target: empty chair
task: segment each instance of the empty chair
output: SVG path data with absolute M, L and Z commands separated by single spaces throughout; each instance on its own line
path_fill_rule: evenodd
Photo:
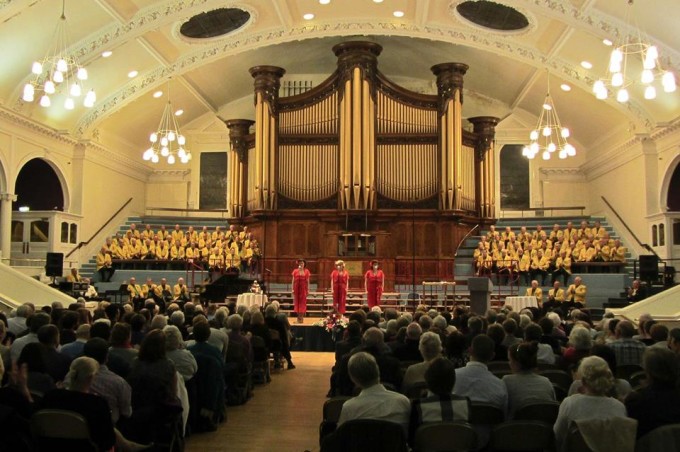
M 505 420 L 503 410 L 493 405 L 479 402 L 472 402 L 471 406 L 469 422 L 476 425 L 495 425 L 501 423 Z
M 549 379 L 552 383 L 557 385 L 567 390 L 567 392 L 573 382 L 573 380 L 570 374 L 564 371 L 560 370 L 544 370 L 539 373 L 540 375 L 545 377 Z
M 493 451 L 534 451 L 541 452 L 551 447 L 554 440 L 552 425 L 544 422 L 525 420 L 515 420 L 502 423 L 493 428 L 489 445 L 489 449 Z
M 319 438 L 320 444 L 326 436 L 336 430 L 338 421 L 341 413 L 343 404 L 352 397 L 346 396 L 337 396 L 330 399 L 326 400 L 323 406 L 323 417 L 319 429 Z
M 345 422 L 332 434 L 324 438 L 321 447 L 321 452 L 363 452 L 367 451 L 378 452 L 408 452 L 405 432 L 401 425 L 389 421 L 360 419 Z
M 421 425 L 416 432 L 413 450 L 415 452 L 433 452 L 460 451 L 475 450 L 477 439 L 477 434 L 470 423 L 457 421 L 455 422 L 440 422 Z
M 555 422 L 557 418 L 560 406 L 559 402 L 551 402 L 540 400 L 542 401 L 530 402 L 524 405 L 515 411 L 514 418 L 515 420 L 538 421 L 546 423 L 552 426 Z
M 36 451 L 50 451 L 59 449 L 64 450 L 95 451 L 99 450 L 95 443 L 91 440 L 88 425 L 86 419 L 81 415 L 71 411 L 52 409 L 44 409 L 35 413 L 31 419 L 31 432 L 33 436 Z

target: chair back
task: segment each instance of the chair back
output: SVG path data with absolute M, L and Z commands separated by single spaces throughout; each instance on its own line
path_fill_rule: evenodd
M 629 379 L 628 377 L 628 381 L 633 389 L 642 386 L 647 377 L 645 372 L 643 371 L 639 371 L 630 375 Z
M 538 421 L 547 423 L 553 425 L 557 419 L 560 403 L 555 401 L 530 401 L 515 411 L 514 418 L 515 420 Z
M 552 425 L 544 422 L 524 420 L 515 420 L 505 422 L 494 427 L 491 434 L 490 447 L 491 450 L 513 451 L 543 451 L 551 448 L 554 440 Z
M 503 410 L 493 405 L 485 403 L 476 402 L 472 402 L 470 408 L 469 422 L 474 425 L 494 425 L 502 423 L 505 419 Z
M 427 392 L 427 382 L 421 381 L 413 384 L 407 387 L 405 391 L 405 395 L 411 400 L 416 400 L 426 396 Z
M 623 365 L 617 366 L 615 374 L 616 378 L 623 379 L 629 381 L 632 375 L 638 372 L 645 371 L 640 365 L 630 364 L 627 365 Z
M 50 409 L 43 409 L 33 414 L 30 423 L 31 432 L 36 445 L 36 451 L 49 450 L 55 450 L 58 448 L 63 447 L 71 449 L 97 451 L 98 449 L 90 437 L 89 428 L 86 419 L 78 413 L 66 410 Z
M 453 422 L 440 422 L 423 424 L 417 429 L 414 442 L 414 452 L 427 452 L 466 451 L 475 449 L 477 441 L 477 434 L 472 425 L 466 422 L 458 421 Z
M 553 389 L 555 393 L 556 399 L 559 402 L 563 401 L 568 395 L 568 388 L 566 389 L 561 386 L 554 383 L 553 384 Z
M 363 452 L 367 451 L 376 452 L 408 452 L 405 431 L 401 425 L 388 421 L 362 419 L 345 422 L 332 434 L 326 437 L 322 443 L 321 452 Z
M 680 424 L 671 424 L 669 425 L 661 426 L 644 435 L 637 441 L 636 448 L 636 452 L 674 451 L 680 450 Z
M 552 383 L 557 385 L 563 388 L 568 391 L 570 387 L 573 382 L 572 376 L 568 373 L 562 370 L 542 370 L 539 374 L 549 379 Z
M 508 361 L 492 361 L 488 362 L 487 367 L 490 372 L 501 371 L 506 371 L 510 372 L 511 370 L 510 365 Z
M 337 423 L 339 419 L 344 403 L 352 397 L 346 396 L 337 396 L 332 398 L 325 401 L 323 407 L 323 420 Z

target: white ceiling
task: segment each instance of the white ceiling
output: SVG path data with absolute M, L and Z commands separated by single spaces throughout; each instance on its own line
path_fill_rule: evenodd
M 647 133 L 680 118 L 680 91 L 648 102 L 634 89 L 630 104 L 596 100 L 591 91 L 593 81 L 605 75 L 610 48 L 601 43 L 603 38 L 615 39 L 627 33 L 626 12 L 627 0 L 496 0 L 519 9 L 530 19 L 529 29 L 518 33 L 493 33 L 470 24 L 453 12 L 459 0 L 386 0 L 378 4 L 371 0 L 332 0 L 330 5 L 320 5 L 317 0 L 251 0 L 229 1 L 207 0 L 66 0 L 66 11 L 72 47 L 91 74 L 87 86 L 97 90 L 98 102 L 92 110 L 79 107 L 69 112 L 57 105 L 47 109 L 20 101 L 23 84 L 29 79 L 31 62 L 46 55 L 62 8 L 59 0 L 0 0 L 0 52 L 3 61 L 0 73 L 0 104 L 50 126 L 82 138 L 115 136 L 118 149 L 131 155 L 145 149 L 149 133 L 157 127 L 166 99 L 151 96 L 157 90 L 167 91 L 169 78 L 173 105 L 186 111 L 179 121 L 185 131 L 209 118 L 230 119 L 232 113 L 252 118 L 252 81 L 247 68 L 263 64 L 285 67 L 288 79 L 303 75 L 321 80 L 333 71 L 337 62 L 330 47 L 348 39 L 374 40 L 384 47 L 378 67 L 387 76 L 424 89 L 435 90 L 431 65 L 455 60 L 471 66 L 465 78 L 464 116 L 497 115 L 520 136 L 528 136 L 547 90 L 547 68 L 550 73 L 551 91 L 562 123 L 570 127 L 577 144 L 591 150 L 615 133 L 622 142 L 635 133 Z M 636 0 L 635 19 L 659 47 L 663 64 L 677 74 L 680 63 L 680 35 L 677 31 L 680 3 L 676 0 Z M 240 7 L 253 15 L 248 25 L 226 37 L 197 41 L 180 37 L 179 26 L 195 14 L 221 7 Z M 582 60 L 592 61 L 594 67 L 588 71 L 579 65 Z M 574 88 L 568 93 L 558 89 L 562 82 Z M 301 16 L 310 11 L 317 17 L 307 22 Z M 405 16 L 397 20 L 391 12 L 403 9 Z M 134 69 L 140 74 L 131 80 L 126 74 Z M 106 49 L 114 52 L 110 58 L 100 56 Z

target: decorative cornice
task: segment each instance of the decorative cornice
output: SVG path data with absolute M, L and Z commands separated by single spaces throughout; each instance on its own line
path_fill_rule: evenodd
M 37 133 L 45 137 L 75 146 L 78 142 L 78 140 L 74 139 L 65 131 L 60 131 L 42 124 L 19 113 L 10 110 L 0 105 L 0 119 L 4 119 L 13 124 L 20 126 Z
M 645 134 L 641 135 L 637 135 L 620 144 L 607 151 L 597 153 L 595 158 L 589 160 L 584 164 L 581 167 L 588 181 L 592 180 L 628 162 L 641 155 L 642 151 L 640 144 L 643 138 L 648 137 L 648 135 Z
M 358 34 L 376 35 L 407 36 L 460 44 L 481 49 L 526 63 L 535 67 L 549 67 L 553 73 L 558 73 L 573 83 L 589 90 L 595 80 L 565 60 L 550 59 L 538 49 L 513 42 L 501 36 L 484 33 L 474 30 L 463 30 L 430 26 L 420 27 L 414 24 L 386 22 L 349 22 L 338 21 L 331 23 L 320 23 L 288 29 L 276 28 L 257 33 L 242 34 L 234 38 L 205 46 L 179 59 L 172 65 L 157 68 L 130 81 L 119 90 L 98 102 L 96 106 L 80 119 L 74 131 L 76 136 L 85 136 L 107 115 L 113 113 L 150 90 L 159 82 L 173 76 L 177 76 L 221 58 L 265 46 L 307 39 L 331 36 L 354 36 Z M 653 125 L 648 113 L 641 109 L 633 100 L 624 106 L 614 101 L 610 104 L 625 113 L 648 131 L 652 129 Z
M 656 130 L 650 134 L 650 138 L 654 140 L 658 140 L 679 130 L 680 130 L 680 116 L 673 120 L 663 125 L 660 125 L 659 129 Z
M 518 6 L 511 1 L 504 2 L 500 1 L 495 2 L 516 10 L 526 17 L 529 26 L 519 30 L 512 30 L 508 31 L 494 30 L 481 26 L 463 17 L 456 9 L 459 4 L 468 0 L 455 0 L 449 4 L 448 11 L 450 16 L 454 18 L 460 22 L 483 32 L 491 33 L 506 37 L 520 36 L 532 33 L 537 29 L 538 22 L 534 14 L 533 14 L 526 9 Z
M 152 170 L 149 176 L 149 182 L 184 182 L 188 181 L 188 177 L 191 173 L 191 169 L 185 169 L 183 170 Z
M 585 181 L 586 179 L 585 175 L 579 167 L 542 167 L 539 169 L 540 175 L 540 179 L 546 181 Z

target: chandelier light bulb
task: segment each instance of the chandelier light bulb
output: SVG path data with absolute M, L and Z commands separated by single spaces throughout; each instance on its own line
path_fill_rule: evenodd
M 623 60 L 623 53 L 621 49 L 620 48 L 616 48 L 611 52 L 610 59 L 610 65 L 613 63 L 621 63 Z
M 674 92 L 676 89 L 676 82 L 674 74 L 670 71 L 665 71 L 662 77 L 662 84 L 664 88 L 664 91 L 668 93 Z
M 161 155 L 164 157 L 166 157 L 170 155 L 169 148 L 164 146 L 164 147 L 161 148 Z
M 522 150 L 522 156 L 527 157 L 531 154 L 530 150 L 528 146 L 524 146 Z
M 644 95 L 645 99 L 650 100 L 657 98 L 656 97 L 656 88 L 653 86 L 648 86 L 645 88 Z
M 563 149 L 569 157 L 570 156 L 575 156 L 576 154 L 576 150 L 574 146 L 570 144 L 566 144 Z
M 160 142 L 163 147 L 167 147 L 169 143 L 168 137 L 167 136 L 163 136 Z
M 180 157 L 180 162 L 184 164 L 188 163 L 189 159 L 186 155 L 184 157 Z
M 543 104 L 543 109 L 547 111 L 548 111 L 552 110 L 552 106 L 548 103 L 547 102 Z
M 550 152 L 548 152 L 547 150 L 542 153 L 542 159 L 545 160 L 550 160 Z
M 38 75 L 42 74 L 43 68 L 42 64 L 41 63 L 36 61 L 36 62 L 33 63 L 32 68 L 32 73 L 36 75 Z
M 546 125 L 543 129 L 542 131 L 542 135 L 546 137 L 552 136 L 551 135 L 552 131 L 550 127 Z
M 532 130 L 530 133 L 530 140 L 534 141 L 538 139 L 539 138 L 539 134 L 537 130 Z
M 46 108 L 50 106 L 51 104 L 50 98 L 46 94 L 42 96 L 40 100 L 40 104 L 41 106 Z
M 641 82 L 644 84 L 648 84 L 653 82 L 654 81 L 654 77 L 653 73 L 650 69 L 646 69 L 642 71 L 641 78 Z
M 69 97 L 65 100 L 64 105 L 65 109 L 69 110 L 73 110 L 75 105 L 74 102 L 73 98 Z
M 87 94 L 84 100 L 84 105 L 87 107 L 93 107 L 93 106 L 96 101 L 96 94 L 94 90 L 90 90 Z
M 58 70 L 55 70 L 53 74 L 52 80 L 57 83 L 62 83 L 64 80 L 63 72 Z
M 609 71 L 612 73 L 616 73 L 621 72 L 622 67 L 620 62 L 611 61 L 609 67 Z
M 172 164 L 171 165 L 175 163 L 175 159 L 174 155 L 169 155 L 167 159 L 168 164 Z
M 534 159 L 536 154 L 535 153 L 531 153 L 526 157 L 531 160 Z
M 74 83 L 71 85 L 70 94 L 75 97 L 79 97 L 82 93 L 80 85 L 78 83 Z
M 623 85 L 623 81 L 624 81 L 623 75 L 621 72 L 617 72 L 612 75 L 611 84 L 615 87 L 619 87 Z
M 67 62 L 64 58 L 60 58 L 57 62 L 56 66 L 57 70 L 61 72 L 65 72 L 68 70 L 68 66 Z
M 564 150 L 560 150 L 558 154 L 559 159 L 566 159 L 568 156 L 565 150 L 563 149 Z
M 539 147 L 538 143 L 534 142 L 532 143 L 531 143 L 529 147 L 531 151 L 534 155 L 538 152 L 539 148 Z
M 608 97 L 608 93 L 606 88 L 603 87 L 603 88 L 595 93 L 597 99 L 602 100 L 606 99 Z
M 648 47 L 645 53 L 645 62 L 650 61 L 652 62 L 652 65 L 658 58 L 658 50 L 656 46 L 653 45 Z M 654 67 L 653 64 L 650 68 L 650 69 Z
M 172 131 L 170 131 L 167 136 L 168 140 L 168 141 L 172 142 L 175 141 L 176 137 L 175 133 Z
M 24 87 L 22 99 L 27 102 L 31 102 L 35 99 L 34 98 L 35 89 L 33 85 L 29 83 L 27 83 Z
M 177 153 L 180 158 L 182 158 L 186 156 L 186 152 L 185 149 L 180 147 Z
M 159 161 L 159 157 L 158 155 L 154 153 L 154 154 L 151 159 L 152 162 L 154 163 L 158 163 Z
M 570 134 L 570 130 L 567 128 L 565 127 L 561 129 L 561 136 L 566 139 L 567 138 L 569 138 Z
M 50 80 L 48 80 L 45 82 L 44 89 L 45 93 L 50 94 L 54 94 L 56 90 L 56 88 L 54 82 Z
M 184 146 L 186 142 L 186 140 L 184 136 L 183 135 L 179 135 L 177 139 L 177 141 L 180 146 Z
M 142 157 L 144 161 L 149 161 L 151 158 L 151 156 L 148 151 L 150 150 L 148 150 L 144 152 Z
M 158 137 L 156 133 L 155 132 L 151 134 L 149 139 L 151 143 L 156 143 L 158 141 Z
M 618 102 L 623 103 L 627 102 L 629 99 L 629 94 L 627 90 L 628 89 L 622 88 L 617 93 L 617 97 L 616 97 Z
M 86 69 L 81 67 L 81 68 L 78 69 L 77 74 L 77 78 L 80 80 L 87 80 L 88 76 L 88 73 Z
M 552 142 L 550 142 L 547 149 L 548 149 L 548 151 L 552 153 L 553 152 L 556 150 L 556 145 Z

